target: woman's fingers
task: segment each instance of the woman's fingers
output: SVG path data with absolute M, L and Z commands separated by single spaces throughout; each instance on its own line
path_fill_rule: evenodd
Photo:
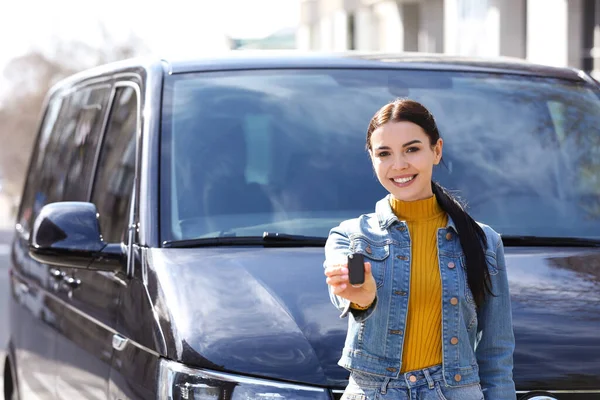
M 347 288 L 347 284 L 342 284 L 338 285 L 331 285 L 333 294 L 338 295 L 340 295 L 345 292 Z
M 332 275 L 334 276 L 330 276 L 326 279 L 326 283 L 333 286 L 344 284 L 348 283 L 348 275 Z
M 369 262 L 365 262 L 364 266 L 365 272 L 365 276 L 367 285 L 361 285 L 361 287 L 350 287 L 347 264 L 339 264 L 328 266 L 324 272 L 327 277 L 326 282 L 331 288 L 332 293 L 339 296 L 351 300 L 356 297 L 359 301 L 363 297 L 365 297 L 365 293 L 370 291 L 371 287 L 375 288 L 374 284 L 370 284 L 373 279 L 371 271 L 371 265 Z
M 324 274 L 329 277 L 330 277 L 342 275 L 347 275 L 348 273 L 348 269 L 346 265 L 335 265 L 325 268 L 324 273 Z

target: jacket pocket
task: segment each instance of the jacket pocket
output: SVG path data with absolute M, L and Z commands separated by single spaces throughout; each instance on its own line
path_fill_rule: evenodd
M 388 258 L 390 253 L 389 244 L 381 243 L 380 244 L 372 242 L 364 237 L 356 237 L 351 238 L 350 251 L 354 253 L 362 254 L 365 258 L 365 262 L 370 262 L 373 276 L 377 284 L 377 288 L 383 286 L 385 279 Z

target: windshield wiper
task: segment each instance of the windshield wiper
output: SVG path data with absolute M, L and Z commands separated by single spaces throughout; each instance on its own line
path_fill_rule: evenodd
M 531 236 L 509 235 L 502 235 L 502 239 L 505 246 L 544 246 L 567 247 L 600 247 L 600 239 L 599 239 L 568 237 L 549 237 Z
M 264 232 L 262 236 L 231 236 L 200 238 L 171 241 L 165 241 L 162 247 L 169 248 L 186 248 L 203 247 L 226 246 L 253 246 L 276 247 L 323 247 L 326 241 L 325 237 L 306 236 L 272 232 Z M 568 237 L 551 237 L 516 235 L 502 235 L 502 239 L 505 246 L 542 246 L 546 247 L 550 246 L 561 247 L 600 247 L 600 239 Z
M 202 247 L 225 246 L 253 246 L 276 247 L 323 247 L 327 239 L 323 237 L 318 237 L 269 232 L 264 232 L 262 236 L 229 236 L 191 239 L 163 242 L 163 247 L 168 248 L 185 248 Z
M 301 235 L 296 235 L 281 233 L 268 232 L 264 232 L 262 237 L 264 241 L 281 243 L 286 242 L 290 243 L 299 242 L 313 242 L 325 245 L 326 238 L 322 237 L 307 236 Z

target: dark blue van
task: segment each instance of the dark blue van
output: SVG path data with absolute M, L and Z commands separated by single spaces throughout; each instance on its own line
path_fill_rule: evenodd
M 17 218 L 16 237 L 12 247 L 10 340 L 4 372 L 5 399 L 216 399 L 339 400 L 349 373 L 338 365 L 347 326 L 330 303 L 323 272 L 324 242 L 329 230 L 343 220 L 373 211 L 375 202 L 387 194 L 374 177 L 364 145 L 368 121 L 380 106 L 400 96 L 421 101 L 436 117 L 444 141 L 444 161 L 433 177 L 464 199 L 472 215 L 502 233 L 511 288 L 516 346 L 514 376 L 520 399 L 599 399 L 600 391 L 600 88 L 590 76 L 578 70 L 533 65 L 517 60 L 460 59 L 441 55 L 324 55 L 239 52 L 226 57 L 178 62 L 135 60 L 100 67 L 63 80 L 48 94 Z

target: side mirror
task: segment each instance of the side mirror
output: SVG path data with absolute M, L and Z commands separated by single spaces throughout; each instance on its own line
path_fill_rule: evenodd
M 34 223 L 29 250 L 31 257 L 39 262 L 58 266 L 109 271 L 116 271 L 125 269 L 125 251 L 120 244 L 107 244 L 103 241 L 100 231 L 97 209 L 94 204 L 83 202 L 59 202 L 46 205 L 41 210 Z

